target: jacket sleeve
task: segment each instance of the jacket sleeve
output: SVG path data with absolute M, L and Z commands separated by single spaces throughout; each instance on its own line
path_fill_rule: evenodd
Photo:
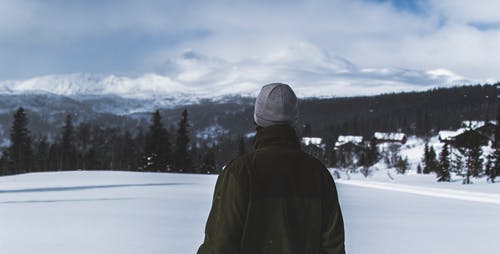
M 234 165 L 230 164 L 219 174 L 214 193 L 212 207 L 207 222 L 205 232 L 205 238 L 204 242 L 200 247 L 197 254 L 235 254 L 240 253 L 240 243 L 246 215 L 248 196 L 245 183 L 240 178 L 231 171 L 235 171 Z
M 324 187 L 323 210 L 323 225 L 322 229 L 320 253 L 325 254 L 345 254 L 345 246 L 344 242 L 345 238 L 344 233 L 344 225 L 335 184 L 331 175 L 328 173 L 326 178 L 326 182 Z

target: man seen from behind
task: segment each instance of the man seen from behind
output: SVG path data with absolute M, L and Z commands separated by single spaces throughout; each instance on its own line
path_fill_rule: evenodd
M 214 193 L 212 206 L 206 225 L 204 243 L 199 247 L 198 254 L 340 254 L 345 253 L 343 221 L 335 184 L 331 175 L 321 162 L 302 151 L 299 140 L 293 127 L 298 117 L 297 100 L 295 93 L 287 84 L 274 83 L 262 87 L 255 104 L 254 115 L 257 131 L 254 144 L 255 150 L 232 161 L 219 174 Z

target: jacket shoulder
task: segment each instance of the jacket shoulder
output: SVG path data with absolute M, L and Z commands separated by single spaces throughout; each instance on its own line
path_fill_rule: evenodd
M 307 159 L 307 165 L 310 165 L 313 169 L 317 171 L 321 177 L 321 178 L 326 184 L 331 185 L 329 184 L 334 184 L 334 181 L 330 171 L 327 168 L 320 160 L 311 155 L 304 152 L 303 152 L 305 155 Z
M 307 163 L 315 168 L 321 169 L 323 171 L 329 172 L 326 167 L 320 160 L 309 154 L 303 151 L 301 151 L 301 152 L 304 156 Z
M 254 160 L 255 156 L 255 152 L 251 152 L 237 157 L 229 162 L 223 170 L 227 172 L 226 173 L 235 175 L 239 176 L 248 174 L 248 170 L 253 167 Z

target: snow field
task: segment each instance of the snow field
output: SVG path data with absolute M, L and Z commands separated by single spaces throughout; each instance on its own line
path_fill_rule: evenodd
M 118 172 L 104 172 L 65 172 L 32 174 L 4 177 L 0 177 L 0 244 L 0 253 L 26 254 L 31 253 L 55 254 L 60 253 L 131 253 L 194 253 L 203 238 L 203 229 L 211 202 L 212 190 L 216 177 L 212 175 L 188 175 Z
M 413 186 L 398 184 L 370 181 L 348 180 L 337 180 L 337 183 L 354 186 L 361 187 L 384 190 L 408 193 L 421 195 L 426 196 L 460 200 L 496 204 L 500 204 L 500 194 L 493 194 L 477 192 L 455 190 L 453 189 Z
M 137 253 L 151 254 L 168 253 L 178 254 L 195 253 L 204 236 L 203 231 L 210 207 L 216 176 L 210 175 L 168 174 L 100 171 L 78 171 L 72 172 L 37 173 L 4 177 L 0 177 L 0 253 L 31 254 L 104 253 L 108 254 Z M 470 189 L 457 189 L 463 185 L 456 183 L 439 184 L 433 182 L 430 186 L 429 176 L 412 175 L 406 176 L 395 176 L 393 180 L 387 180 L 386 172 L 381 171 L 371 178 L 365 179 L 359 174 L 351 174 L 351 180 L 341 179 L 336 180 L 345 223 L 347 253 L 359 254 L 414 253 L 498 253 L 497 241 L 500 234 L 500 205 L 498 201 L 500 184 L 476 184 L 465 186 Z

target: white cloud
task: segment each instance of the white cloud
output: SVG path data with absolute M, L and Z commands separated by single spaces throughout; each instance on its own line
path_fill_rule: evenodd
M 467 23 L 472 21 L 489 22 L 496 22 L 500 21 L 500 15 L 498 15 L 498 10 L 500 10 L 500 2 L 496 0 L 481 0 L 477 1 L 463 0 L 433 0 L 432 3 L 433 10 L 441 15 L 445 17 L 453 22 L 462 23 Z
M 201 6 L 201 14 L 198 18 L 208 30 L 214 31 L 213 35 L 201 40 L 190 41 L 165 50 L 166 55 L 155 51 L 156 57 L 165 58 L 186 48 L 190 48 L 234 61 L 256 56 L 270 58 L 277 56 L 288 48 L 290 44 L 306 41 L 366 68 L 436 69 L 444 68 L 477 80 L 499 80 L 497 72 L 500 64 L 497 60 L 500 56 L 500 30 L 480 31 L 468 24 L 476 20 L 485 7 L 479 8 L 469 2 L 477 11 L 477 15 L 471 15 L 469 20 L 459 20 L 452 10 L 459 9 L 466 12 L 465 3 L 452 5 L 454 1 L 443 2 L 431 1 L 426 15 L 417 15 L 410 13 L 397 11 L 388 4 L 367 3 L 362 1 L 324 1 L 320 4 L 314 4 L 309 1 L 302 1 L 291 5 L 269 8 L 261 4 L 243 4 Z
M 228 95 L 236 95 L 255 96 L 261 86 L 266 83 L 283 82 L 291 85 L 300 97 L 320 97 L 370 95 L 387 92 L 428 89 L 439 85 L 452 85 L 473 82 L 446 69 L 437 69 L 428 71 L 396 68 L 360 68 L 347 60 L 334 55 L 310 43 L 302 42 L 297 44 L 291 44 L 281 51 L 271 56 L 258 56 L 237 61 L 230 61 L 213 56 L 207 56 L 194 51 L 187 51 L 168 61 L 170 71 L 161 75 L 155 74 L 147 74 L 137 77 L 115 76 L 97 76 L 89 74 L 53 75 L 19 81 L 0 82 L 0 92 L 19 93 L 38 91 L 48 92 L 70 96 L 111 94 L 131 98 L 151 98 L 158 97 L 182 99 L 186 97 L 193 99 L 218 97 Z
M 0 5 L 0 39 L 12 47 L 0 47 L 0 53 L 5 60 L 0 60 L 0 77 L 9 75 L 9 71 L 24 70 L 23 79 L 37 73 L 85 72 L 100 61 L 110 59 L 106 71 L 122 73 L 131 69 L 143 73 L 155 72 L 176 84 L 188 87 L 217 87 L 218 91 L 237 91 L 236 86 L 251 90 L 254 84 L 270 81 L 280 81 L 298 84 L 308 95 L 311 84 L 321 87 L 337 86 L 336 94 L 351 94 L 374 93 L 439 85 L 499 80 L 500 59 L 500 29 L 483 31 L 471 26 L 471 22 L 498 22 L 500 19 L 496 12 L 500 7 L 498 1 L 490 0 L 476 2 L 461 0 L 426 1 L 424 14 L 398 10 L 387 3 L 376 3 L 362 0 L 280 1 L 125 1 L 17 1 L 5 0 Z M 114 34 L 124 35 L 135 34 L 155 37 L 162 35 L 171 39 L 167 42 L 146 41 L 142 44 L 130 44 L 130 52 L 112 53 L 112 46 L 98 53 L 75 59 L 72 51 L 58 51 L 59 48 L 86 47 L 76 42 L 88 40 L 93 42 L 90 47 L 98 47 L 102 44 L 122 44 L 121 38 L 114 38 Z M 25 52 L 18 44 L 51 53 Z M 19 64 L 12 68 L 12 62 L 20 58 Z M 86 62 L 73 68 L 73 62 Z

